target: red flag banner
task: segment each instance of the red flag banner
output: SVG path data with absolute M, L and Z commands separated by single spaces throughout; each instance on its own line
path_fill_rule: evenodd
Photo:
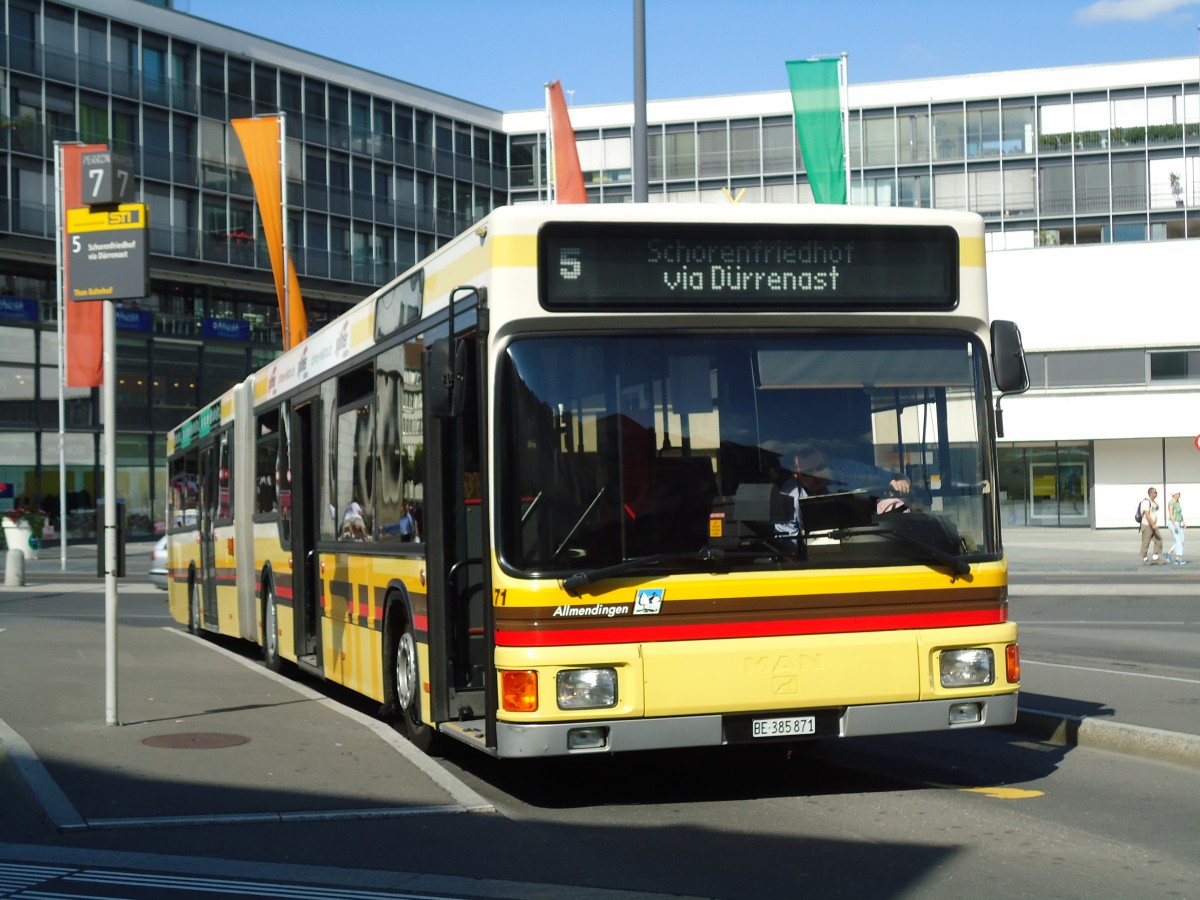
M 287 261 L 285 290 L 282 196 L 280 169 L 280 119 L 271 117 L 233 119 L 232 124 L 241 144 L 254 188 L 273 271 L 283 331 L 283 345 L 285 350 L 304 340 L 308 334 L 307 318 L 294 265 L 290 257 Z
M 103 385 L 103 319 L 104 301 L 72 301 L 70 270 L 71 251 L 63 234 L 64 296 L 64 322 L 66 371 L 65 382 L 68 387 L 99 387 Z M 68 210 L 86 208 L 82 191 L 82 154 L 107 150 L 107 145 L 62 145 L 62 222 L 65 231 Z
M 571 125 L 563 91 L 559 80 L 548 85 L 550 113 L 553 139 L 556 193 L 557 203 L 587 203 L 587 195 L 576 146 L 574 132 Z

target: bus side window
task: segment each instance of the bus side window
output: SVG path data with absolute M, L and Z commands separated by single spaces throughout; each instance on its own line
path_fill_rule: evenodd
M 275 511 L 277 498 L 276 469 L 276 462 L 279 446 L 279 435 L 278 431 L 279 415 L 278 410 L 272 410 L 263 414 L 259 419 L 255 464 L 255 514 L 269 514 Z

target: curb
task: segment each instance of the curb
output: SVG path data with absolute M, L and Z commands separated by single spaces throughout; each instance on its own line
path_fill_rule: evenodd
M 1019 708 L 1016 723 L 1010 728 L 1050 743 L 1069 747 L 1087 746 L 1200 769 L 1200 736 L 1081 716 L 1038 710 Z

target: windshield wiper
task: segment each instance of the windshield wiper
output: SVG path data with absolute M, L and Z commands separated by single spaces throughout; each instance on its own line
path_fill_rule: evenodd
M 556 559 L 561 554 L 580 527 L 601 499 L 606 491 L 606 487 L 601 487 L 595 496 L 587 506 L 558 546 L 550 558 L 552 560 Z
M 950 568 L 955 575 L 962 576 L 970 573 L 970 565 L 960 556 L 930 544 L 902 530 L 901 529 L 860 529 L 831 531 L 829 536 L 839 540 L 856 535 L 878 535 L 902 542 L 919 549 Z
M 643 567 L 669 562 L 684 561 L 688 562 L 725 563 L 741 559 L 761 559 L 767 556 L 783 559 L 783 554 L 773 550 L 765 551 L 730 551 L 719 548 L 706 548 L 698 551 L 682 553 L 677 552 L 656 554 L 624 560 L 609 566 L 577 572 L 566 577 L 562 582 L 563 589 L 572 596 L 577 597 L 591 584 L 625 574 Z

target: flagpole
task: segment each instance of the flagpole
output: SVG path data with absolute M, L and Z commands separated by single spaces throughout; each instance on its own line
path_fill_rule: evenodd
M 67 544 L 65 436 L 65 380 L 66 376 L 64 279 L 63 206 L 63 188 L 62 179 L 63 155 L 61 142 L 56 140 L 54 144 L 55 173 L 56 263 L 56 302 L 59 376 L 58 381 L 59 495 L 59 523 L 60 567 L 65 573 L 67 558 Z
M 633 199 L 635 203 L 648 203 L 648 131 L 646 101 L 645 4 L 644 0 L 634 0 L 633 44 L 634 69 L 633 184 Z
M 279 144 L 281 207 L 282 268 L 284 307 L 284 337 L 283 348 L 285 352 L 291 348 L 292 342 L 289 265 L 287 195 L 285 113 L 281 109 L 278 115 L 279 131 Z
M 850 205 L 852 180 L 850 164 L 849 117 L 848 75 L 848 52 L 842 51 L 839 69 L 839 77 L 842 96 L 843 146 L 845 170 L 846 194 L 846 204 Z
M 553 130 L 550 95 L 550 86 L 548 82 L 544 86 L 544 96 L 546 115 L 546 164 L 545 168 L 546 182 L 546 196 L 548 204 L 554 202 L 553 188 L 555 180 L 552 176 L 553 160 Z

